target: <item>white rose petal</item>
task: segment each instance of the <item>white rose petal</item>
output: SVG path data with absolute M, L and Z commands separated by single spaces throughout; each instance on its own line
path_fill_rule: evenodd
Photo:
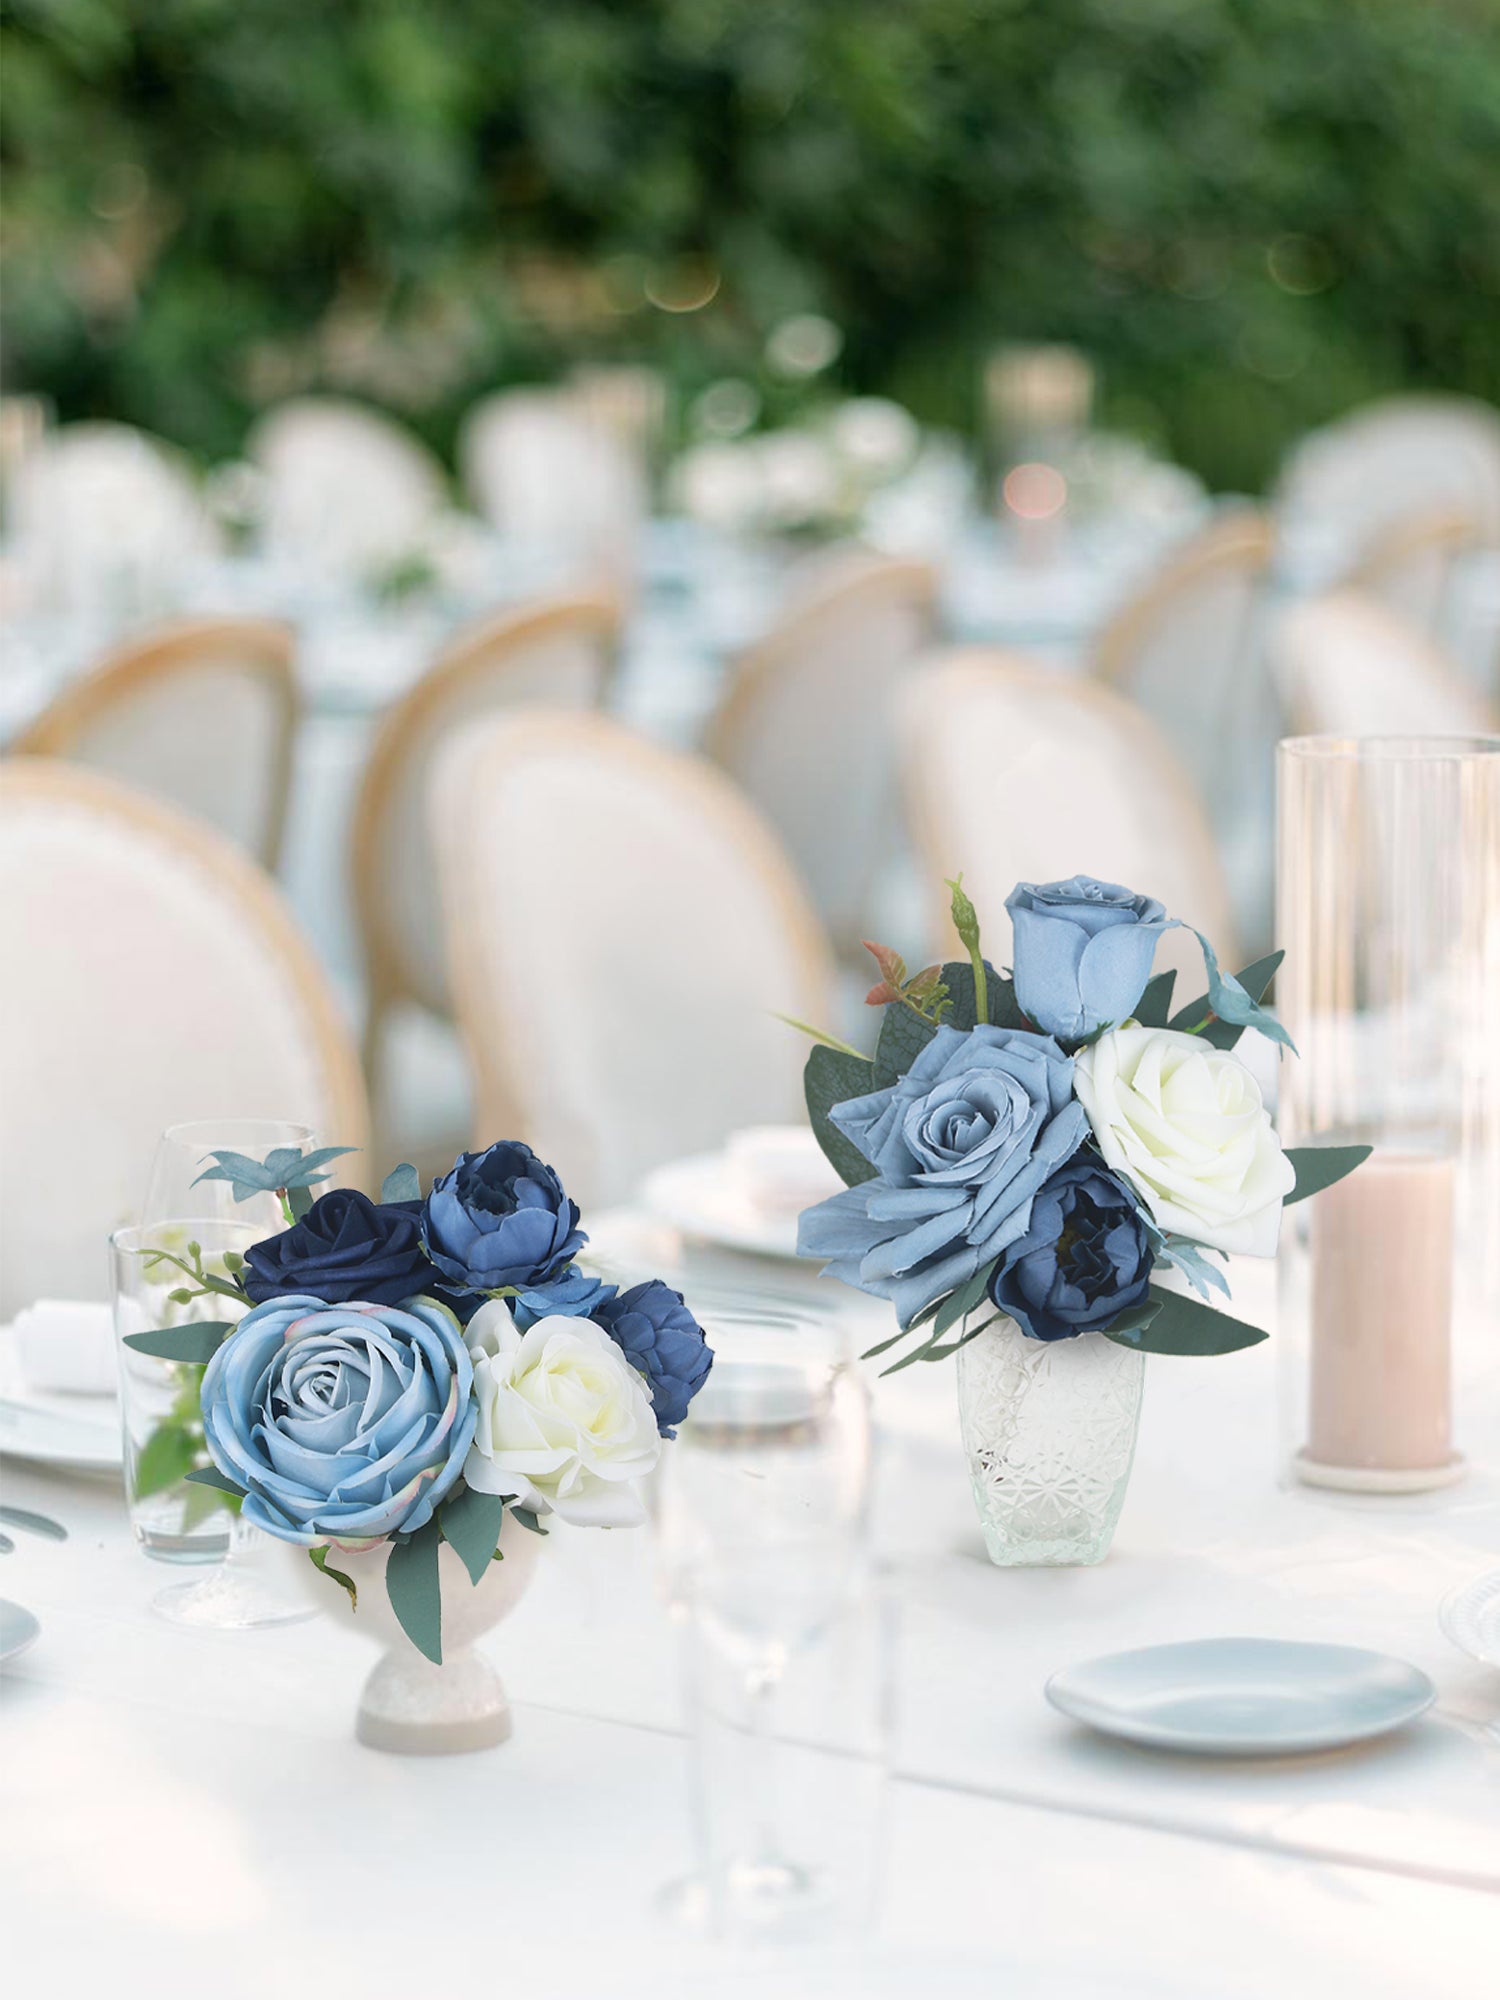
M 506 1302 L 495 1299 L 480 1309 L 467 1328 L 480 1415 L 463 1474 L 468 1484 L 478 1490 L 502 1494 L 537 1512 L 555 1512 L 569 1523 L 598 1526 L 636 1525 L 646 1516 L 635 1482 L 653 1469 L 662 1449 L 649 1390 L 607 1331 L 585 1318 L 550 1315 L 520 1333 Z
M 1233 1054 L 1216 1050 L 1197 1036 L 1165 1029 L 1128 1026 L 1111 1031 L 1076 1056 L 1074 1082 L 1105 1163 L 1129 1180 L 1143 1198 L 1159 1228 L 1221 1251 L 1268 1256 L 1275 1253 L 1283 1198 L 1294 1187 L 1295 1172 L 1283 1154 L 1253 1075 Z

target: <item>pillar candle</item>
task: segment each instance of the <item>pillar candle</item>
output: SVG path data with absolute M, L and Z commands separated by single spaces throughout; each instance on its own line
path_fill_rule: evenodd
M 1387 1472 L 1437 1470 L 1451 1460 L 1451 1329 L 1454 1179 L 1452 1158 L 1377 1150 L 1355 1173 L 1316 1196 L 1311 1226 L 1312 1258 L 1310 1421 L 1305 1457 L 1320 1466 Z

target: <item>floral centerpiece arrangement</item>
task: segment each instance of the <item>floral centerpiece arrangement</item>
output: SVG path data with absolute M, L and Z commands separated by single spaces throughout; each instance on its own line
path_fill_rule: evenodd
M 271 1189 L 280 1196 L 288 1227 L 211 1268 L 188 1243 L 173 1304 L 233 1301 L 236 1320 L 201 1320 L 126 1337 L 132 1347 L 170 1361 L 205 1364 L 198 1401 L 209 1464 L 189 1473 L 272 1538 L 305 1548 L 313 1564 L 357 1601 L 357 1587 L 337 1559 L 390 1544 L 384 1580 L 391 1607 L 410 1641 L 435 1664 L 443 1661 L 439 1545 L 449 1543 L 476 1587 L 498 1559 L 505 1514 L 539 1534 L 547 1517 L 590 1527 L 630 1526 L 645 1518 L 639 1489 L 710 1371 L 712 1352 L 681 1295 L 655 1279 L 622 1292 L 581 1271 L 575 1260 L 588 1239 L 556 1173 L 522 1143 L 502 1142 L 464 1156 L 423 1196 L 416 1170 L 403 1164 L 387 1177 L 378 1202 L 348 1186 L 313 1195 L 345 1148 L 279 1149 L 263 1161 L 219 1151 L 201 1178 L 231 1181 L 236 1199 Z
M 798 1249 L 841 1280 L 893 1303 L 899 1330 L 869 1355 L 910 1343 L 885 1372 L 958 1354 L 974 1391 L 964 1420 L 981 1512 L 996 1560 L 1096 1560 L 1107 1548 L 1134 1448 L 1142 1354 L 1222 1355 L 1265 1337 L 1205 1301 L 1229 1288 L 1215 1255 L 1275 1253 L 1281 1209 L 1351 1172 L 1370 1150 L 1362 1145 L 1282 1150 L 1253 1075 L 1233 1050 L 1248 1027 L 1290 1048 L 1286 1030 L 1258 1004 L 1283 956 L 1278 951 L 1229 977 L 1200 933 L 1208 991 L 1173 1012 L 1174 971 L 1151 975 L 1157 941 L 1176 924 L 1155 899 L 1081 875 L 1064 882 L 1018 885 L 1006 902 L 1013 926 L 1015 969 L 1003 975 L 983 958 L 977 916 L 959 881 L 952 886 L 954 921 L 968 958 L 911 975 L 894 951 L 870 944 L 882 976 L 866 999 L 884 1013 L 873 1056 L 821 1036 L 806 1062 L 805 1091 L 814 1133 L 846 1188 L 802 1214 Z M 1017 1411 L 1032 1394 L 1048 1434 L 1032 1448 Z M 1063 1367 L 1099 1392 L 1089 1415 L 1061 1384 Z M 1099 1446 L 1105 1435 L 1123 1475 L 1104 1477 Z M 1041 1364 L 1065 1342 L 1089 1358 Z M 1137 1357 L 1123 1369 L 1109 1364 L 1105 1343 Z M 1160 1282 L 1172 1270 L 1192 1291 Z

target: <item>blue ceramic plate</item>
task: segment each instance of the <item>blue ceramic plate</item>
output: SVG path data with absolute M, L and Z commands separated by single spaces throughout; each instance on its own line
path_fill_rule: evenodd
M 1146 1648 L 1102 1657 L 1054 1675 L 1045 1687 L 1047 1699 L 1064 1714 L 1101 1732 L 1150 1747 L 1208 1755 L 1275 1756 L 1333 1749 L 1377 1737 L 1417 1717 L 1433 1703 L 1436 1689 L 1425 1674 L 1398 1659 L 1354 1647 L 1252 1638 L 1217 1638 Z

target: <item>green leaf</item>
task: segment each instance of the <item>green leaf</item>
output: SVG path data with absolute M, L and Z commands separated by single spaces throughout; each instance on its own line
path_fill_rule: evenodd
M 842 1040 L 799 1019 L 773 1010 L 773 1017 L 798 1032 L 805 1035 L 815 1043 L 862 1061 L 861 1052 Z
M 299 1184 L 288 1186 L 285 1197 L 288 1209 L 293 1223 L 301 1220 L 313 1206 L 314 1198 L 309 1186 Z
M 1104 1331 L 1104 1337 L 1141 1352 L 1187 1356 L 1211 1356 L 1229 1353 L 1259 1343 L 1267 1337 L 1264 1330 L 1231 1317 L 1192 1298 L 1151 1285 L 1149 1294 L 1159 1309 L 1144 1326 L 1130 1328 L 1120 1325 Z
M 167 1423 L 158 1427 L 148 1438 L 134 1462 L 132 1484 L 136 1499 L 143 1499 L 169 1490 L 183 1481 L 201 1456 L 201 1442 L 192 1431 L 182 1426 Z
M 124 1344 L 135 1351 L 171 1362 L 199 1364 L 207 1363 L 222 1343 L 235 1329 L 234 1323 L 205 1321 L 195 1321 L 179 1327 L 157 1329 L 124 1336 Z
M 443 1535 L 463 1562 L 476 1586 L 496 1552 L 506 1502 L 501 1495 L 483 1492 L 465 1485 L 442 1505 L 439 1516 Z
M 245 1489 L 224 1474 L 214 1464 L 200 1465 L 185 1475 L 186 1480 L 190 1483 L 215 1489 L 225 1495 L 231 1495 L 238 1499 L 245 1498 Z
M 544 1537 L 550 1532 L 542 1526 L 534 1510 L 512 1506 L 510 1510 L 512 1517 L 529 1530 Z
M 945 1015 L 944 1024 L 966 1032 L 977 1024 L 973 967 L 963 962 L 948 962 L 942 968 L 942 978 L 950 996 L 951 1010 Z M 1013 980 L 986 962 L 988 1024 L 999 1027 L 1032 1030 L 1034 1026 L 1022 1012 L 1016 1000 Z
M 1166 1026 L 1176 977 L 1175 969 L 1170 969 L 1149 980 L 1134 1010 L 1134 1017 L 1141 1025 L 1156 1027 Z
M 411 1643 L 432 1662 L 441 1666 L 441 1600 L 438 1559 L 441 1536 L 435 1517 L 403 1543 L 392 1545 L 387 1559 L 386 1586 L 390 1604 Z
M 1097 1329 L 1102 1332 L 1119 1335 L 1140 1331 L 1150 1324 L 1158 1315 L 1161 1309 L 1157 1301 L 1149 1299 L 1127 1312 L 1121 1313 L 1108 1326 Z
M 1293 1190 L 1284 1197 L 1284 1205 L 1295 1203 L 1317 1193 L 1351 1173 L 1369 1157 L 1373 1149 L 1369 1144 L 1339 1146 L 1315 1146 L 1286 1149 L 1285 1157 L 1294 1167 L 1296 1180 Z
M 1214 1017 L 1214 1008 L 1209 994 L 1204 994 L 1180 1010 L 1167 1024 L 1174 1030 L 1189 1032 L 1199 1031 L 1203 1040 L 1219 1050 L 1229 1050 L 1235 1046 L 1249 1023 Z M 1252 1003 L 1258 1003 L 1263 997 L 1284 957 L 1284 950 L 1277 950 L 1255 961 L 1234 976 L 1234 984 L 1242 988 Z M 1212 974 L 1218 971 L 1210 948 L 1196 931 Z M 1283 1029 L 1271 1037 L 1289 1042 Z
M 331 1566 L 329 1562 L 331 1551 L 327 1544 L 308 1549 L 309 1557 L 315 1567 L 324 1575 L 345 1589 L 349 1596 L 352 1608 L 357 1609 L 357 1588 L 352 1578 L 346 1573 Z
M 238 1502 L 225 1493 L 192 1481 L 189 1474 L 182 1502 L 182 1532 L 189 1535 L 219 1510 L 237 1511 Z
M 298 1157 L 298 1163 L 289 1165 L 282 1179 L 277 1182 L 277 1186 L 309 1185 L 332 1177 L 318 1171 L 336 1159 L 352 1154 L 357 1149 L 345 1146 L 332 1146 L 315 1149 Z
M 874 1087 L 874 1066 L 868 1059 L 848 1055 L 821 1045 L 811 1051 L 804 1069 L 804 1091 L 812 1129 L 825 1156 L 847 1186 L 853 1186 L 875 1177 L 877 1169 L 833 1126 L 828 1114 L 833 1105 L 869 1094 Z
M 875 1358 L 885 1353 L 916 1330 L 917 1321 L 906 1327 L 898 1327 L 897 1331 L 889 1337 L 862 1351 L 860 1358 L 866 1360 Z
M 422 1200 L 420 1176 L 413 1165 L 403 1162 L 393 1169 L 383 1180 L 379 1198 L 383 1204 Z
M 965 1284 L 957 1289 L 944 1300 L 936 1313 L 933 1323 L 934 1335 L 939 1337 L 979 1304 L 984 1297 L 999 1261 L 998 1256 L 982 1265 Z
M 936 1033 L 936 1024 L 922 1018 L 903 1002 L 886 1006 L 874 1056 L 874 1082 L 876 1087 L 888 1087 L 907 1072 L 912 1063 Z

